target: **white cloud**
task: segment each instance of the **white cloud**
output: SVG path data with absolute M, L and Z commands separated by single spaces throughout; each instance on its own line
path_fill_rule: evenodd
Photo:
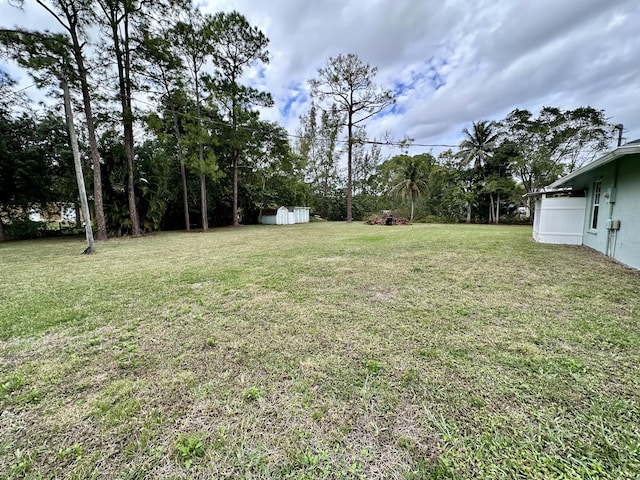
M 640 112 L 636 106 L 640 100 L 640 31 L 637 27 L 640 5 L 636 0 L 603 1 L 511 0 L 470 2 L 459 0 L 371 0 L 367 2 L 352 0 L 320 0 L 309 2 L 294 0 L 273 0 L 266 2 L 251 0 L 219 0 L 208 2 L 204 8 L 211 12 L 237 10 L 263 31 L 270 40 L 271 61 L 261 73 L 254 70 L 252 80 L 272 93 L 276 105 L 264 114 L 265 118 L 278 121 L 293 133 L 297 125 L 297 119 L 308 107 L 307 82 L 328 59 L 341 53 L 356 53 L 364 61 L 378 67 L 377 84 L 399 91 L 395 112 L 372 119 L 368 127 L 370 136 L 379 136 L 388 130 L 398 140 L 408 135 L 424 145 L 458 143 L 461 130 L 477 119 L 501 119 L 514 108 L 537 110 L 545 104 L 566 109 L 587 105 L 604 110 L 613 122 L 625 124 L 625 136 L 630 140 L 640 137 Z M 0 12 L 6 23 L 24 24 L 15 10 L 3 3 Z M 45 26 L 46 16 L 40 13 L 30 18 L 38 18 L 36 26 Z

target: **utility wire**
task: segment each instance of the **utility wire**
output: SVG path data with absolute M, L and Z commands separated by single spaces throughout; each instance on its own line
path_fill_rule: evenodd
M 9 90 L 5 92 L 4 93 L 1 98 L 15 97 L 19 96 L 19 94 L 31 88 L 36 86 L 35 82 L 32 84 L 15 91 Z
M 356 144 L 376 145 L 390 147 L 418 147 L 429 148 L 433 147 L 456 148 L 460 145 L 446 144 L 432 144 L 408 142 L 391 140 L 389 141 L 383 141 L 363 139 L 355 139 L 351 141 Z M 93 90 L 101 90 L 103 94 L 110 95 L 117 95 L 120 93 L 114 88 L 109 88 L 102 84 L 95 84 Z M 138 103 L 146 105 L 150 107 L 156 107 L 159 105 L 137 98 L 132 98 L 132 103 Z M 166 107 L 162 110 L 183 117 L 189 114 Z M 207 119 L 206 124 L 225 126 L 229 124 L 222 121 Z M 285 130 L 287 137 L 300 140 L 304 136 L 291 133 Z M 241 130 L 252 132 L 258 129 L 246 126 L 238 126 Z M 339 144 L 346 145 L 350 142 L 347 140 L 335 140 Z M 165 95 L 165 92 L 153 91 L 151 93 Z
M 361 139 L 355 139 L 351 141 L 355 144 L 364 144 L 385 146 L 392 147 L 439 147 L 456 148 L 460 145 L 446 144 L 429 144 L 398 141 L 384 141 Z M 132 102 L 137 102 L 152 107 L 158 106 L 150 102 L 139 99 L 132 99 Z M 164 110 L 179 116 L 185 116 L 188 114 L 181 112 L 169 108 L 165 108 Z M 224 126 L 229 124 L 224 122 L 209 119 L 206 123 Z M 305 138 L 301 135 L 297 135 L 286 131 L 286 135 L 290 138 L 299 139 Z M 254 131 L 257 129 L 246 126 L 239 126 L 239 128 L 248 131 Z M 336 143 L 343 144 L 348 144 L 349 140 L 336 140 Z

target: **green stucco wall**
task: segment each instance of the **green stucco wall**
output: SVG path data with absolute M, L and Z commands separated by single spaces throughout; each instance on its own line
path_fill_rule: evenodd
M 608 231 L 606 227 L 607 220 L 610 214 L 611 205 L 607 201 L 604 194 L 614 187 L 615 169 L 615 164 L 609 164 L 597 170 L 589 172 L 582 177 L 578 177 L 575 181 L 582 180 L 582 186 L 587 192 L 587 203 L 584 228 L 583 240 L 583 244 L 589 247 L 604 253 L 606 252 Z M 597 229 L 591 229 L 592 217 L 594 189 L 594 183 L 601 180 L 601 193 Z
M 640 269 L 640 154 L 627 159 L 619 164 L 617 198 L 614 205 L 612 218 L 621 220 L 621 227 L 617 234 L 612 252 L 614 257 L 622 263 Z
M 568 184 L 576 188 L 584 188 L 587 192 L 587 206 L 584 225 L 583 244 L 605 254 L 609 254 L 617 260 L 632 267 L 640 269 L 640 155 L 636 154 L 621 157 L 608 164 L 572 179 Z M 602 181 L 600 204 L 597 229 L 591 229 L 594 186 L 595 181 Z M 621 221 L 621 226 L 620 230 L 611 234 L 607 227 L 608 218 Z M 610 202 L 606 195 L 615 187 L 615 202 Z

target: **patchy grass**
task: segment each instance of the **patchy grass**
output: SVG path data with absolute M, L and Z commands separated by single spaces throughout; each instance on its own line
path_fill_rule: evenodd
M 534 244 L 526 227 L 416 225 L 399 227 L 315 223 L 288 227 L 248 227 L 199 233 L 171 233 L 99 244 L 96 256 L 82 256 L 78 240 L 43 240 L 0 244 L 0 477 L 5 478 L 360 478 L 492 478 L 637 478 L 640 473 L 640 275 L 586 249 Z

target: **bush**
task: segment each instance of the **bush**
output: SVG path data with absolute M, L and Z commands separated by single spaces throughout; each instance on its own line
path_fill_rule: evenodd
M 43 222 L 38 222 L 27 219 L 22 220 L 14 220 L 9 224 L 5 226 L 5 233 L 7 237 L 19 239 L 29 239 L 38 238 L 46 235 L 47 231 L 47 224 Z
M 516 215 L 514 216 L 501 216 L 499 220 L 500 224 L 509 225 L 532 225 L 533 221 L 533 217 L 521 217 Z
M 429 215 L 420 218 L 416 220 L 415 219 L 415 223 L 429 223 L 448 224 L 452 224 L 461 223 L 460 219 L 452 217 L 439 216 L 433 215 Z
M 63 222 L 40 222 L 27 219 L 21 220 L 14 220 L 8 224 L 4 224 L 5 236 L 14 239 L 30 239 L 46 237 L 51 237 L 67 235 L 76 235 L 84 233 L 84 226 L 77 226 L 73 223 Z

